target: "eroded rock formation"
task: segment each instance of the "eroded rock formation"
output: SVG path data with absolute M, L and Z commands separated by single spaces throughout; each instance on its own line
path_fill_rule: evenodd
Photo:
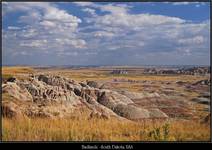
M 23 80 L 21 81 L 17 79 L 2 85 L 2 89 L 3 94 L 6 94 L 15 99 L 13 102 L 8 102 L 3 103 L 3 116 L 10 117 L 17 116 L 21 114 L 31 117 L 67 117 L 77 109 L 84 108 L 88 109 L 90 112 L 90 118 L 97 117 L 107 119 L 111 117 L 115 117 L 121 119 L 137 120 L 141 119 L 156 118 L 166 118 L 168 117 L 165 113 L 158 109 L 147 109 L 136 105 L 131 99 L 138 97 L 142 98 L 142 94 L 126 92 L 118 92 L 103 88 L 97 83 L 93 81 L 89 81 L 85 83 L 77 83 L 76 81 L 63 78 L 58 76 L 42 75 L 32 76 L 30 79 Z M 152 96 L 158 96 L 155 92 Z M 22 103 L 19 107 L 18 103 Z M 17 104 L 15 100 L 19 101 Z

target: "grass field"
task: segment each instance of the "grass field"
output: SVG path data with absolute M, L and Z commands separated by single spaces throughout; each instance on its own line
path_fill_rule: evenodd
M 169 120 L 168 122 L 154 121 L 143 121 L 138 123 L 132 122 L 121 122 L 113 118 L 109 120 L 95 119 L 88 120 L 82 113 L 80 117 L 69 119 L 45 119 L 37 118 L 31 119 L 27 118 L 19 119 L 15 119 L 3 118 L 3 140 L 6 141 L 65 141 L 135 141 L 210 141 L 210 125 L 200 123 L 200 120 Z M 107 71 L 101 70 L 90 70 L 86 69 L 78 70 L 34 70 L 29 67 L 2 67 L 3 78 L 7 78 L 13 76 L 17 76 L 23 74 L 38 73 L 49 72 L 57 74 L 79 81 L 91 80 L 98 81 L 104 80 L 107 81 L 114 79 L 114 78 L 123 79 L 139 80 L 154 81 L 156 86 L 152 86 L 153 90 L 160 89 L 159 81 L 172 81 L 174 82 L 180 80 L 182 81 L 195 82 L 207 77 L 191 76 L 161 76 L 135 75 L 137 76 L 129 75 L 122 75 L 118 76 L 109 74 Z M 116 86 L 116 88 L 122 88 L 133 91 L 139 91 L 143 90 L 142 84 L 135 84 L 121 83 Z M 185 92 L 183 88 L 177 87 L 176 88 L 179 92 L 181 91 L 189 97 L 193 97 L 198 96 L 193 92 Z M 12 99 L 8 99 L 7 95 L 3 95 L 3 101 L 9 101 Z
M 210 141 L 210 129 L 209 125 L 198 123 L 200 122 L 188 121 L 172 121 L 168 122 L 154 121 L 144 121 L 139 123 L 129 122 L 121 122 L 117 120 L 109 120 L 95 119 L 89 120 L 80 116 L 80 119 L 61 119 L 57 120 L 43 119 L 9 119 L 3 118 L 3 141 L 63 141 Z
M 34 70 L 30 67 L 26 67 L 21 66 L 17 67 L 2 67 L 2 72 L 3 76 L 5 74 L 11 74 L 14 75 L 12 74 L 25 73 L 32 73 L 33 71 Z
M 18 67 L 2 67 L 2 74 L 3 76 L 12 75 L 25 74 L 36 73 L 41 72 L 39 73 L 46 72 L 61 75 L 65 77 L 71 78 L 71 79 L 79 81 L 86 80 L 96 80 L 98 81 L 105 80 L 120 79 L 140 80 L 155 81 L 177 81 L 179 80 L 187 82 L 188 81 L 192 82 L 205 79 L 208 77 L 193 76 L 189 75 L 169 75 L 171 76 L 165 75 L 131 75 L 133 74 L 125 75 L 113 75 L 109 73 L 111 72 L 107 70 L 95 69 L 81 69 L 79 70 L 63 69 L 37 70 L 30 67 L 26 67 L 20 66 Z
M 34 70 L 30 67 L 26 67 L 20 66 L 18 67 L 2 67 L 2 78 L 3 80 L 7 80 L 8 78 L 16 76 L 16 77 L 20 79 L 24 77 L 22 77 L 18 76 L 21 74 L 23 75 L 24 74 L 30 74 L 34 73 Z

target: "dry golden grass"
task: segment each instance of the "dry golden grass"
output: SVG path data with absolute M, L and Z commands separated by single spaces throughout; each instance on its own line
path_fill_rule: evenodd
M 178 81 L 191 82 L 195 82 L 199 80 L 207 79 L 207 77 L 198 76 L 188 75 L 141 75 L 134 74 L 122 75 L 116 75 L 110 74 L 110 71 L 106 71 L 95 69 L 89 69 L 71 70 L 64 69 L 60 70 L 59 71 L 61 75 L 62 75 L 78 81 L 87 80 L 94 80 L 99 81 L 104 80 L 123 79 L 135 80 L 139 81 L 143 80 L 150 81 Z M 58 70 L 56 71 L 52 71 L 54 72 L 58 72 Z
M 8 74 L 15 75 L 13 74 L 24 73 L 22 74 L 27 73 L 25 74 L 29 73 L 32 73 L 33 71 L 34 70 L 30 67 L 2 67 L 2 74 L 5 75 L 3 74 Z
M 83 117 L 76 119 L 26 119 L 11 119 L 3 118 L 3 141 L 189 141 L 210 141 L 210 129 L 209 125 L 201 124 L 197 122 L 191 121 L 172 121 L 168 122 L 154 121 L 144 121 L 139 123 L 120 121 L 113 119 L 112 120 L 94 119 L 89 120 Z
M 114 75 L 109 73 L 112 71 L 100 69 L 45 69 L 47 70 L 38 69 L 36 70 L 30 67 L 20 66 L 14 66 L 12 67 L 2 67 L 2 73 L 3 75 L 7 75 L 21 74 L 27 74 L 35 72 L 47 72 L 55 74 L 59 74 L 63 76 L 68 77 L 75 80 L 79 81 L 84 80 L 107 80 L 111 80 L 115 78 L 118 79 L 123 79 L 138 80 L 157 81 L 179 81 L 177 80 L 192 82 L 205 79 L 208 77 L 193 76 L 191 75 L 140 75 L 134 74 L 136 75 L 131 74 L 125 75 Z
M 18 78 L 19 79 L 23 79 L 27 77 L 21 75 L 25 74 L 28 75 L 34 72 L 34 70 L 30 67 L 25 67 L 21 66 L 19 67 L 2 67 L 2 79 L 5 80 L 6 80 L 11 77 L 15 77 L 14 76 Z
M 29 119 L 28 118 L 22 119 L 13 119 L 3 118 L 3 140 L 6 141 L 67 141 L 165 141 L 210 141 L 210 128 L 209 124 L 201 124 L 200 122 L 192 120 L 188 121 L 176 120 L 172 120 L 168 122 L 154 121 L 145 121 L 138 123 L 119 121 L 115 119 L 106 120 L 96 119 L 88 120 L 85 116 L 87 115 L 81 115 L 80 117 L 69 119 L 43 119 L 39 118 Z M 61 75 L 78 81 L 93 80 L 98 81 L 105 80 L 109 81 L 115 78 L 118 79 L 144 80 L 151 81 L 175 81 L 179 80 L 183 81 L 194 82 L 204 79 L 206 77 L 190 76 L 161 76 L 151 75 L 153 76 L 145 75 L 111 75 L 106 71 L 91 69 L 82 69 L 80 70 L 61 70 L 49 71 L 52 73 L 61 74 Z M 2 69 L 3 75 L 10 75 L 26 73 L 32 73 L 34 69 L 27 67 L 3 67 Z M 122 83 L 124 84 L 117 85 L 117 88 L 122 88 L 134 91 L 138 91 L 142 90 L 142 86 L 135 84 L 130 85 Z M 196 93 L 186 93 L 180 88 L 176 90 L 183 92 L 191 97 L 197 96 Z M 45 70 L 36 70 L 36 72 L 45 72 Z

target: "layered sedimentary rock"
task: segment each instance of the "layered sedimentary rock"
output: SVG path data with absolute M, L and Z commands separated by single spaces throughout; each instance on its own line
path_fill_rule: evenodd
M 142 97 L 142 94 L 131 93 L 123 92 L 118 92 L 111 90 L 103 88 L 99 83 L 92 81 L 77 83 L 76 81 L 64 78 L 58 76 L 42 75 L 31 76 L 31 79 L 21 80 L 12 80 L 2 85 L 2 89 L 3 94 L 6 94 L 15 99 L 12 103 L 4 102 L 2 107 L 4 112 L 3 115 L 7 117 L 20 116 L 20 114 L 30 117 L 67 117 L 77 109 L 85 108 L 90 110 L 90 117 L 98 117 L 102 118 L 107 119 L 111 117 L 115 117 L 121 119 L 137 120 L 141 119 L 156 118 L 166 118 L 168 117 L 165 113 L 158 109 L 151 109 L 149 110 L 136 105 L 131 99 L 137 97 Z M 16 99 L 21 106 L 17 105 Z M 154 93 L 153 96 L 157 96 L 158 95 Z

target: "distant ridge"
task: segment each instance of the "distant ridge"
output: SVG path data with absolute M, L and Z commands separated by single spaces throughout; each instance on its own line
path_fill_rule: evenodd
M 162 68 L 184 68 L 201 67 L 210 67 L 210 65 L 128 65 L 130 66 L 124 65 L 22 65 L 16 64 L 18 65 L 2 65 L 2 67 L 24 67 L 41 68 L 61 68 L 65 69 L 82 68 L 155 68 L 153 67 Z

